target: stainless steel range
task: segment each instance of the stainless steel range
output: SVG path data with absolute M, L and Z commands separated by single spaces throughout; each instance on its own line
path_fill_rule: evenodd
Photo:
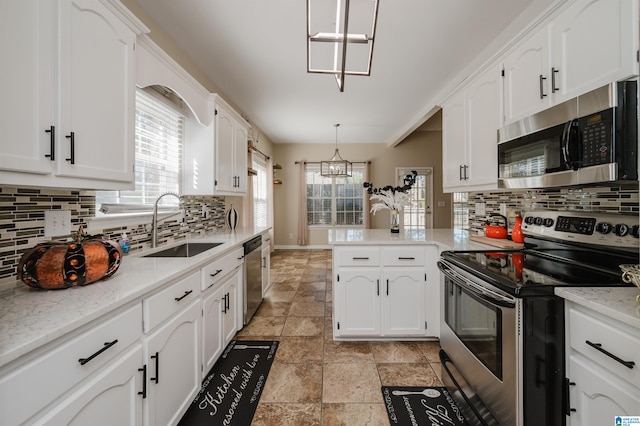
M 584 213 L 540 211 L 527 213 L 524 218 L 525 248 L 521 250 L 461 251 L 444 251 L 438 265 L 444 276 L 444 291 L 440 354 L 444 371 L 443 380 L 457 398 L 470 421 L 488 425 L 565 425 L 567 415 L 564 348 L 564 300 L 554 295 L 554 288 L 560 286 L 629 286 L 621 280 L 620 264 L 638 262 L 640 244 L 637 216 L 588 214 Z

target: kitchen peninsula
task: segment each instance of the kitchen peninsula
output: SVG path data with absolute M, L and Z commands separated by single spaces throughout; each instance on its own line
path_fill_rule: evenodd
M 385 229 L 346 229 L 330 229 L 328 239 L 333 248 L 333 289 L 334 293 L 333 318 L 333 332 L 336 340 L 404 339 L 435 339 L 439 337 L 440 325 L 440 302 L 441 280 L 437 264 L 440 252 L 444 250 L 458 250 L 487 249 L 486 245 L 470 241 L 468 232 L 463 230 L 441 229 L 406 230 L 401 233 L 393 233 Z

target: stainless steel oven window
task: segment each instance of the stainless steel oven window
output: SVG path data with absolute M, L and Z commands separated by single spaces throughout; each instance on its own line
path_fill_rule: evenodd
M 447 324 L 460 340 L 474 355 L 480 361 L 499 379 L 503 380 L 503 345 L 502 310 L 497 307 L 478 297 L 449 278 L 445 276 L 445 285 L 446 293 L 444 318 Z

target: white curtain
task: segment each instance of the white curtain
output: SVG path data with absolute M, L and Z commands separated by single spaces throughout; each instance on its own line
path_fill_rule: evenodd
M 274 194 L 273 173 L 273 161 L 270 157 L 267 161 L 267 223 L 271 228 L 269 232 L 270 236 L 270 251 L 274 251 L 274 205 L 273 198 Z
M 299 163 L 300 168 L 299 173 L 299 188 L 298 195 L 299 193 L 298 212 L 298 245 L 308 245 L 307 207 L 306 192 L 306 161 L 304 160 Z
M 371 226 L 370 202 L 369 196 L 365 189 L 364 195 L 363 212 L 363 225 L 365 229 L 369 229 Z M 365 162 L 364 167 L 364 181 L 369 183 L 370 170 L 369 172 L 370 166 L 369 162 Z

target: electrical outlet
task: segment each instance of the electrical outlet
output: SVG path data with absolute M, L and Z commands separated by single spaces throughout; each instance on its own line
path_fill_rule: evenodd
M 485 215 L 486 213 L 486 203 L 475 203 L 475 214 L 481 216 Z
M 507 215 L 507 208 L 506 203 L 501 203 L 500 206 L 500 214 L 506 217 Z
M 65 210 L 45 210 L 44 214 L 45 216 L 45 222 L 44 231 L 45 237 L 52 237 L 65 236 L 71 234 L 71 211 Z

